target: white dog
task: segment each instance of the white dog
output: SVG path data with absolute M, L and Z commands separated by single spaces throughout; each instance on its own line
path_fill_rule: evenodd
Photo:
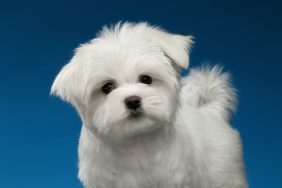
M 235 109 L 236 103 L 235 92 L 229 81 L 229 75 L 221 72 L 219 67 L 195 69 L 190 71 L 189 77 L 180 79 L 180 70 L 188 67 L 189 59 L 188 55 L 192 43 L 192 37 L 173 34 L 166 32 L 160 28 L 151 26 L 146 23 L 120 23 L 115 26 L 103 28 L 98 37 L 79 47 L 71 61 L 61 71 L 57 76 L 50 92 L 69 102 L 77 109 L 83 122 L 79 145 L 79 177 L 86 188 L 246 188 L 247 184 L 245 178 L 240 139 L 238 132 L 229 126 L 231 114 Z

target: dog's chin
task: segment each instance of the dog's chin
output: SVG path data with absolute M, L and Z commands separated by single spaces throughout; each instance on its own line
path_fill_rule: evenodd
M 166 123 L 159 117 L 149 114 L 149 115 L 143 112 L 145 111 L 128 111 L 128 113 L 124 116 L 118 119 L 117 119 L 110 124 L 104 125 L 107 126 L 107 131 L 99 132 L 101 133 L 100 135 L 104 140 L 108 142 L 121 143 L 131 143 L 132 141 L 150 133 L 163 128 Z

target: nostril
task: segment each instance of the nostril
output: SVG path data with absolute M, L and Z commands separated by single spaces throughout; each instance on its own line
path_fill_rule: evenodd
M 124 102 L 125 102 L 126 107 L 130 109 L 136 110 L 137 109 L 141 106 L 141 98 L 138 96 L 129 96 L 131 97 L 127 97 Z

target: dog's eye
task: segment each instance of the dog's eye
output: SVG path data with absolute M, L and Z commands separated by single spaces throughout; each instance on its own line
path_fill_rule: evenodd
M 104 84 L 101 89 L 103 93 L 107 94 L 111 92 L 114 88 L 114 84 L 111 82 L 107 82 L 109 83 Z
M 150 76 L 146 75 L 142 75 L 141 77 L 140 75 L 139 81 L 144 84 L 151 84 L 152 82 L 152 78 Z

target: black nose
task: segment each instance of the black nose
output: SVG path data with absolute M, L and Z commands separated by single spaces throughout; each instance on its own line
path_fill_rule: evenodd
M 129 96 L 131 97 L 127 97 L 124 102 L 125 102 L 126 107 L 129 109 L 134 110 L 138 110 L 136 109 L 140 108 L 141 104 L 141 98 L 137 96 Z

